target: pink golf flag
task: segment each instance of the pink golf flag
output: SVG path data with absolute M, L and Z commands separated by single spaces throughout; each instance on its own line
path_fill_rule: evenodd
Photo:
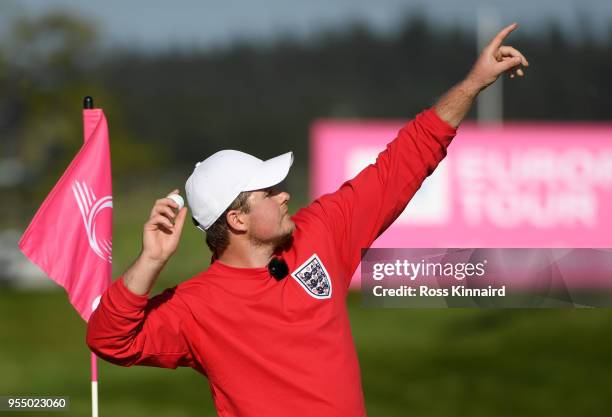
M 67 291 L 70 301 L 86 322 L 99 301 L 101 295 L 110 284 L 112 271 L 112 194 L 110 154 L 107 123 L 103 111 L 99 109 L 83 110 L 84 134 L 85 143 L 72 161 L 63 175 L 42 204 L 19 242 L 19 247 L 27 257 Z

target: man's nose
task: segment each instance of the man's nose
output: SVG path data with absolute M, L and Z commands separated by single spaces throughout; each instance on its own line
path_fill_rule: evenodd
M 284 191 L 283 191 L 278 194 L 278 198 L 279 198 L 281 204 L 288 203 L 290 199 L 290 195 L 288 192 Z

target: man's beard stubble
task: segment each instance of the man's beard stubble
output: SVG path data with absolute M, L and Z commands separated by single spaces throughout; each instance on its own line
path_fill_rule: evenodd
M 251 238 L 252 244 L 256 246 L 272 246 L 274 249 L 274 253 L 279 253 L 286 249 L 290 247 L 293 241 L 293 233 L 295 229 L 295 224 L 293 224 L 290 230 L 282 235 L 276 237 L 271 239 L 263 240 L 255 238 Z

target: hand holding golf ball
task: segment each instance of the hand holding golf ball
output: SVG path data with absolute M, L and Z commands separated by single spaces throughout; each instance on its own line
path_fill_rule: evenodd
M 170 194 L 168 197 L 176 203 L 178 204 L 178 210 L 181 210 L 184 206 L 184 199 L 178 194 Z
M 175 189 L 165 197 L 157 200 L 153 207 L 148 220 L 144 225 L 143 244 L 143 255 L 146 259 L 160 263 L 166 262 L 172 254 L 176 251 L 183 227 L 187 212 L 182 197 L 178 194 L 179 190 Z

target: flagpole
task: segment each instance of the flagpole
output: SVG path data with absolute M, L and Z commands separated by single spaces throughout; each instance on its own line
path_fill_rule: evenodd
M 91 387 L 92 409 L 92 417 L 98 417 L 98 401 L 97 364 L 97 358 L 95 354 L 91 351 Z
M 94 108 L 94 104 L 93 99 L 91 96 L 85 96 L 83 100 L 83 108 L 86 109 L 92 109 Z
M 92 417 L 98 417 L 98 386 L 97 363 L 97 358 L 95 354 L 91 351 L 91 389 L 92 411 Z M 94 109 L 94 104 L 93 99 L 90 95 L 83 98 L 83 109 Z

